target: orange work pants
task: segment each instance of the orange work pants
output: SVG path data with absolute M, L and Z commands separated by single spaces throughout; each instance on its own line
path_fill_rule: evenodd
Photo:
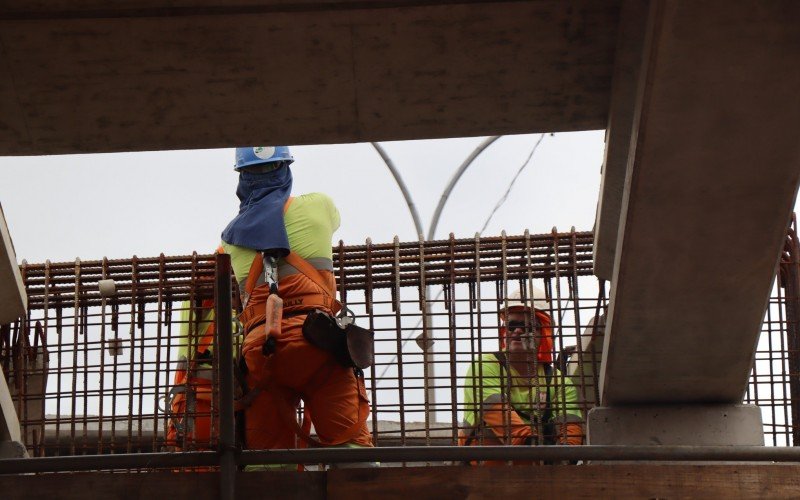
M 329 447 L 347 443 L 363 446 L 373 446 L 366 420 L 370 409 L 363 378 L 357 377 L 352 370 L 337 363 L 331 354 L 309 344 L 302 336 L 302 325 L 306 315 L 284 318 L 275 353 L 265 358 L 260 349 L 265 339 L 264 325 L 258 326 L 248 333 L 242 350 L 248 368 L 247 381 L 250 390 L 261 389 L 245 412 L 246 446 L 250 449 L 282 449 L 298 447 L 296 419 L 296 410 L 301 399 L 309 410 L 319 442 Z

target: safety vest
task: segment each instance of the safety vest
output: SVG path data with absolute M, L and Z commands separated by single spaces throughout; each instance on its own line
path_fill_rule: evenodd
M 503 353 L 486 353 L 469 368 L 464 385 L 464 419 L 463 426 L 469 435 L 471 430 L 479 428 L 483 423 L 480 415 L 483 408 L 503 402 L 507 403 L 525 423 L 539 422 L 543 425 L 550 425 L 555 418 L 568 421 L 581 421 L 582 417 L 575 386 L 567 381 L 562 385 L 560 372 L 547 363 L 538 363 L 539 387 L 524 388 L 509 385 L 509 376 L 513 370 L 508 364 Z

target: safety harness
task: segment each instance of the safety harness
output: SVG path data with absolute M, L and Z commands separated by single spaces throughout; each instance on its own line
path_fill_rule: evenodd
M 318 293 L 303 294 L 302 300 L 296 300 L 300 297 L 284 297 L 284 318 L 308 314 L 319 307 L 335 314 L 342 310 L 342 305 L 335 297 L 335 290 L 331 290 L 326 278 L 310 263 L 295 253 L 291 252 L 284 257 L 285 262 L 315 284 L 322 291 Z M 263 300 L 252 300 L 256 298 L 262 299 L 269 294 L 269 288 L 259 281 L 264 269 L 260 252 L 255 257 L 249 271 L 242 295 L 243 309 L 239 319 L 244 328 L 245 336 L 266 321 L 266 313 Z M 280 413 L 302 443 L 301 447 L 310 446 L 325 446 L 310 435 L 311 419 L 310 410 L 305 406 L 302 424 L 298 424 L 295 414 L 296 410 L 281 397 L 274 398 L 285 406 Z M 358 419 L 349 427 L 331 439 L 336 444 L 346 443 L 356 436 L 369 415 L 369 408 L 362 372 L 354 368 L 354 375 L 358 389 L 359 406 Z M 239 414 L 238 419 L 243 419 L 244 411 L 250 406 L 261 391 L 276 390 L 273 383 L 266 376 L 254 389 L 249 389 L 246 382 L 247 368 L 244 357 L 240 355 L 238 365 L 240 373 L 240 383 L 243 395 L 236 402 L 236 409 Z M 318 385 L 328 378 L 337 365 L 335 359 L 329 359 L 320 371 L 311 381 L 310 386 Z M 284 207 L 284 214 L 294 198 L 290 197 Z
M 555 425 L 552 418 L 550 387 L 553 374 L 553 366 L 549 363 L 543 363 L 545 383 L 545 388 L 546 398 L 545 407 L 540 420 L 542 427 L 544 445 L 551 445 L 556 443 L 555 436 Z M 499 363 L 501 370 L 501 380 L 511 380 L 511 374 L 509 362 L 504 352 L 498 351 L 493 354 Z M 477 438 L 484 425 L 483 418 L 479 416 L 467 435 L 464 445 L 467 446 L 471 445 Z M 537 419 L 536 415 L 516 409 L 512 406 L 517 415 L 521 418 L 534 424 Z M 507 401 L 511 402 L 511 396 L 510 392 L 511 384 L 501 384 L 504 397 Z

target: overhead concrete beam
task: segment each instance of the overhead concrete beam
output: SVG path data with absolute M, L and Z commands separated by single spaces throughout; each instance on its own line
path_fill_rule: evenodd
M 161 2 L 150 0 L 115 2 L 53 0 L 46 2 L 5 2 L 0 13 L 0 155 L 46 154 L 221 147 L 262 143 L 312 144 L 599 129 L 606 126 L 618 10 L 618 1 L 562 0 L 499 2 L 261 1 L 253 0 L 231 4 L 208 0 Z
M 606 132 L 606 145 L 594 233 L 593 258 L 595 276 L 610 281 L 613 275 L 615 253 L 620 223 L 620 213 L 628 161 L 631 155 L 633 133 L 636 125 L 635 107 L 643 70 L 646 63 L 646 48 L 648 44 L 648 25 L 652 23 L 652 2 L 645 0 L 622 0 L 611 93 L 610 107 Z
M 761 324 L 800 179 L 800 143 L 797 139 L 797 125 L 800 121 L 800 29 L 800 3 L 789 0 L 768 2 L 711 0 L 702 2 L 666 0 L 656 1 L 651 45 L 641 94 L 636 105 L 635 142 L 628 161 L 614 271 L 601 377 L 601 398 L 605 405 L 660 403 L 740 403 L 744 393 Z

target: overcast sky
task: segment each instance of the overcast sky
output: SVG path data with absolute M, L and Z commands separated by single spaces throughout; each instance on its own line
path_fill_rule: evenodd
M 237 176 L 233 169 L 234 149 L 205 150 L 31 157 L 0 157 L 0 198 L 19 259 L 31 262 L 127 257 L 212 251 L 218 243 L 221 230 L 236 213 L 239 204 L 235 194 Z M 602 131 L 546 135 L 527 169 L 522 173 L 505 203 L 495 215 L 484 235 L 498 235 L 502 229 L 518 235 L 528 228 L 535 233 L 548 231 L 555 225 L 562 229 L 591 230 L 594 221 L 604 144 Z M 294 194 L 323 191 L 332 196 L 342 215 L 342 226 L 334 237 L 348 244 L 361 244 L 368 236 L 376 243 L 391 241 L 395 234 L 403 240 L 416 239 L 414 226 L 401 194 L 386 166 L 369 143 L 294 147 Z M 473 163 L 453 192 L 440 220 L 437 238 L 446 238 L 451 231 L 458 237 L 471 237 L 479 230 L 540 135 L 505 136 L 493 144 Z M 434 209 L 452 174 L 483 138 L 383 142 L 409 187 L 427 232 Z

